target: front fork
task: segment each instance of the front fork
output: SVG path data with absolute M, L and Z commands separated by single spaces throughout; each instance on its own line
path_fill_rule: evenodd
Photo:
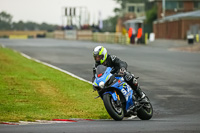
M 109 93 L 112 97 L 114 101 L 115 102 L 117 107 L 122 107 L 122 104 L 120 100 L 120 97 L 115 90 L 113 93 L 113 91 L 109 91 L 107 92 L 106 92 L 102 95 L 108 94 Z
M 113 93 L 113 91 L 109 91 L 107 92 L 106 92 L 102 95 L 109 94 L 111 95 L 113 99 L 116 104 L 117 107 L 122 107 L 122 104 L 120 100 L 120 97 L 115 90 Z M 96 100 L 98 98 L 101 97 L 100 94 L 99 96 L 95 97 Z

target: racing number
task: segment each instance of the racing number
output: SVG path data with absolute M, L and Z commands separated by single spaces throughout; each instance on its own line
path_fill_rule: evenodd
M 127 87 L 127 92 L 124 88 L 120 91 L 124 94 L 122 95 L 125 95 L 132 90 L 131 89 L 130 87 Z
M 126 95 L 127 91 L 124 89 L 123 89 L 120 91 L 124 94 L 122 95 Z

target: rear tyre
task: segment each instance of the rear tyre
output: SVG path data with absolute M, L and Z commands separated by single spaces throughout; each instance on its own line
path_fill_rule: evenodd
M 117 121 L 121 121 L 122 120 L 124 116 L 124 112 L 121 105 L 121 107 L 118 107 L 116 103 L 117 102 L 115 102 L 110 94 L 105 94 L 103 97 L 103 99 L 104 105 L 107 111 L 112 118 Z
M 148 103 L 146 103 L 143 105 L 142 106 L 137 112 L 138 119 L 139 118 L 142 120 L 150 120 L 152 118 L 153 114 L 153 108 L 150 102 Z M 148 97 L 147 98 L 149 101 Z

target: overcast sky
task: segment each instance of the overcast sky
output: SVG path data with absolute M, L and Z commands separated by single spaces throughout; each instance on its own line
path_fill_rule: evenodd
M 100 10 L 101 12 L 103 20 L 104 19 L 114 15 L 113 10 L 115 7 L 119 7 L 119 3 L 118 5 L 114 0 L 0 0 L 0 12 L 5 11 L 13 16 L 12 20 L 16 22 L 20 20 L 23 20 L 24 22 L 29 21 L 31 21 L 39 23 L 45 22 L 51 24 L 56 24 L 60 25 L 63 23 L 62 14 L 62 8 L 65 7 L 75 7 L 86 6 L 90 13 L 90 22 L 91 24 L 94 20 L 97 21 L 98 19 L 98 15 Z

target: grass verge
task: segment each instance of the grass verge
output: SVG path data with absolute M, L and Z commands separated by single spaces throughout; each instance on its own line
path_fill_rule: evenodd
M 104 107 L 101 99 L 93 99 L 97 94 L 92 92 L 92 86 L 88 83 L 79 80 L 59 71 L 31 60 L 27 59 L 14 51 L 7 48 L 0 48 L 0 121 L 16 122 L 21 120 L 26 121 L 33 121 L 41 119 L 44 120 L 50 120 L 56 118 L 82 118 L 101 119 L 105 119 L 109 118 L 109 117 Z

